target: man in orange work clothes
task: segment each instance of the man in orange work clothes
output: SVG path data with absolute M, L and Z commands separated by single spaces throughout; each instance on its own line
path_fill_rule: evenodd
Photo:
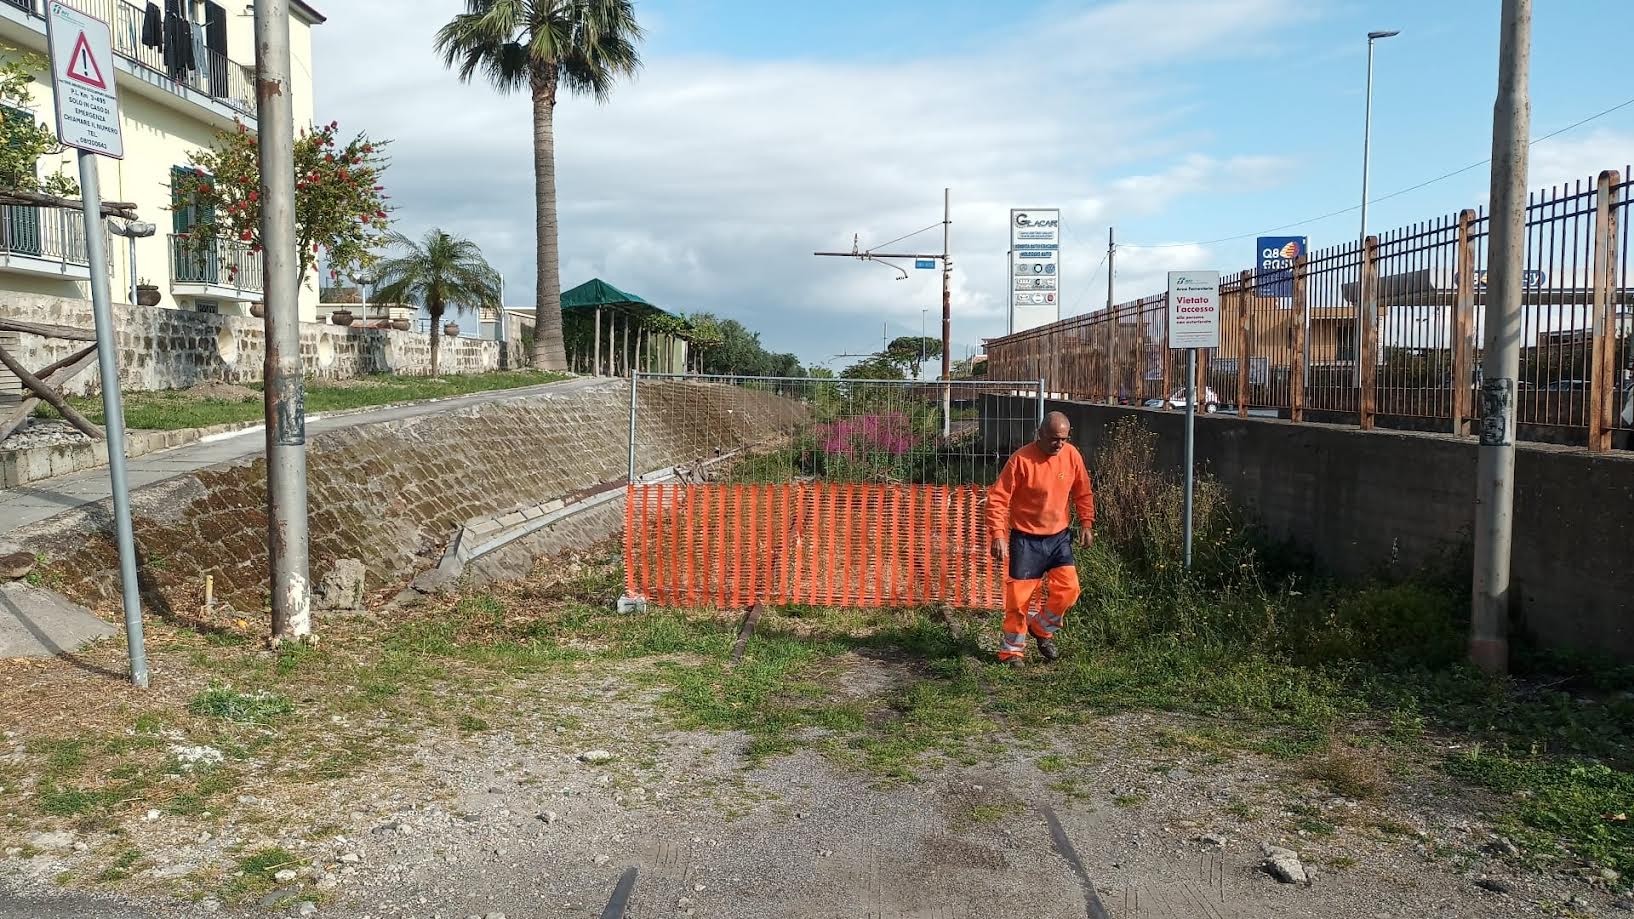
M 1076 508 L 1079 520 L 1078 544 L 1088 547 L 1093 541 L 1094 502 L 1090 480 L 1081 454 L 1070 442 L 1070 422 L 1063 413 L 1051 412 L 1040 426 L 1036 440 L 1014 453 L 988 493 L 988 524 L 993 558 L 1007 566 L 1004 594 L 1005 613 L 999 660 L 1010 667 L 1023 666 L 1028 633 L 1036 639 L 1041 656 L 1048 662 L 1060 657 L 1053 638 L 1063 623 L 1063 616 L 1081 594 L 1074 558 L 1069 505 Z M 1048 594 L 1042 611 L 1030 616 L 1028 610 L 1042 580 L 1048 584 Z

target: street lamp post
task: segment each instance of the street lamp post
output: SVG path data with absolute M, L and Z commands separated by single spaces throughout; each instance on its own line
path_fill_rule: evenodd
M 130 220 L 122 225 L 109 223 L 109 230 L 115 235 L 126 237 L 128 242 L 129 302 L 134 306 L 137 302 L 138 274 L 136 264 L 136 239 L 152 237 L 156 234 L 156 226 L 150 222 Z
M 1376 41 L 1399 35 L 1399 30 L 1373 31 L 1368 33 L 1367 66 L 1362 185 L 1360 246 L 1366 246 L 1367 228 L 1370 163 L 1370 150 L 1374 45 Z M 1354 344 L 1356 386 L 1361 386 L 1361 344 L 1363 332 L 1362 304 L 1368 302 L 1365 289 L 1357 305 L 1356 334 Z M 1366 273 L 1362 272 L 1361 284 L 1366 284 Z

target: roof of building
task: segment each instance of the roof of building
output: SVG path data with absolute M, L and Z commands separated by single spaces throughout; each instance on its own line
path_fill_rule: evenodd
M 322 24 L 328 19 L 315 8 L 302 0 L 290 0 L 291 9 L 308 19 L 314 24 Z
M 604 308 L 636 314 L 671 314 L 637 295 L 623 291 L 597 277 L 562 293 L 561 300 L 563 312 Z

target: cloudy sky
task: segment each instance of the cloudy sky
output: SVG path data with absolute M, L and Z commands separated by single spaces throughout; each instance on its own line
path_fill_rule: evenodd
M 916 334 L 928 309 L 931 335 L 940 310 L 937 272 L 913 270 L 906 281 L 880 265 L 812 257 L 813 251 L 879 243 L 940 222 L 943 187 L 951 188 L 955 355 L 1005 330 L 1006 221 L 1010 207 L 1062 207 L 1064 315 L 1099 309 L 1106 298 L 1106 228 L 1117 227 L 1116 294 L 1119 301 L 1159 291 L 1168 268 L 1249 266 L 1255 233 L 1292 224 L 1318 248 L 1357 234 L 1366 31 L 1402 29 L 1376 49 L 1373 191 L 1375 200 L 1488 157 L 1498 29 L 1497 0 L 1125 0 L 997 4 L 972 0 L 831 0 L 823 5 L 761 0 L 636 0 L 647 35 L 644 71 L 603 106 L 569 98 L 557 114 L 563 286 L 598 276 L 674 311 L 710 310 L 758 329 L 768 347 L 841 368 L 840 353 L 877 349 L 881 333 Z M 433 32 L 464 5 L 455 0 L 319 0 L 330 21 L 315 34 L 318 117 L 394 140 L 388 182 L 400 230 L 415 236 L 432 226 L 475 239 L 506 277 L 509 304 L 532 305 L 534 283 L 531 124 L 528 99 L 460 83 L 431 52 Z M 1533 136 L 1537 138 L 1630 100 L 1603 53 L 1587 53 L 1584 30 L 1619 19 L 1620 0 L 1575 0 L 1537 4 L 1533 56 Z M 1634 161 L 1634 104 L 1533 147 L 1532 185 L 1583 177 Z M 1369 225 L 1376 231 L 1484 202 L 1489 173 L 1483 166 L 1372 205 Z M 941 228 L 898 244 L 939 250 Z

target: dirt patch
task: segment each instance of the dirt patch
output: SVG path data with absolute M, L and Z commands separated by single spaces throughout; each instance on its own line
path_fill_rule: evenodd
M 243 402 L 261 399 L 262 394 L 256 390 L 240 385 L 217 382 L 206 382 L 194 385 L 182 391 L 187 397 L 195 399 L 228 402 Z

